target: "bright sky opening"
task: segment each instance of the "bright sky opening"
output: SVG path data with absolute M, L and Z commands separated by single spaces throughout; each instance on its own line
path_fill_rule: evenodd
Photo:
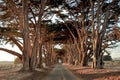
M 17 57 L 6 52 L 0 50 L 0 61 L 15 61 L 13 60 Z M 113 49 L 109 49 L 111 50 L 111 55 L 113 59 L 115 58 L 119 58 L 120 56 L 120 46 L 117 47 Z M 12 47 L 12 46 L 8 44 L 6 45 L 0 45 L 0 47 L 7 48 L 13 50 L 17 51 L 15 52 L 19 52 L 22 53 L 20 51 L 16 46 Z
M 4 51 L 1 51 L 0 49 L 0 61 L 15 61 L 13 60 L 17 57 L 13 55 Z M 21 52 L 18 48 L 17 46 L 13 46 L 13 48 L 11 45 L 7 44 L 8 45 L 0 45 L 1 48 L 5 48 L 16 51 L 17 52 L 21 53 Z

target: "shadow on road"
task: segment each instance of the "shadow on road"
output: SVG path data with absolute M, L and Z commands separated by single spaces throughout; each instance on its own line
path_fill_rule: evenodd
M 42 79 L 43 80 L 81 80 L 79 79 L 70 71 L 62 65 L 61 64 L 57 64 L 53 69 L 49 74 L 47 74 L 49 75 Z

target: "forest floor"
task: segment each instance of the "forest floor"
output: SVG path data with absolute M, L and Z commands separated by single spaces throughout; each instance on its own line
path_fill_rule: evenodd
M 64 64 L 64 66 L 70 70 L 73 74 L 81 80 L 120 80 L 120 61 L 113 61 L 111 62 L 105 62 L 105 68 L 103 69 L 92 69 L 89 67 L 83 67 L 75 66 Z M 44 80 L 45 77 L 49 75 L 53 68 L 51 67 L 52 68 L 37 69 L 36 71 L 32 72 L 23 72 L 19 71 L 21 67 L 21 65 L 19 65 L 15 66 L 12 62 L 0 62 L 0 80 Z M 57 80 L 61 80 L 63 79 L 59 79 Z

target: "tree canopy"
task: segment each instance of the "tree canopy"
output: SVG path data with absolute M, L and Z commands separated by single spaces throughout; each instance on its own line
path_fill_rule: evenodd
M 118 42 L 119 42 L 120 37 L 119 33 L 120 33 L 118 24 L 120 20 L 120 1 L 118 0 L 64 0 L 1 0 L 0 3 L 0 40 L 2 44 L 2 42 L 11 43 L 17 45 L 20 50 L 21 50 L 22 54 L 15 52 L 6 49 L 0 48 L 0 50 L 6 51 L 10 53 L 19 57 L 23 62 L 23 70 L 34 70 L 36 65 L 39 65 L 41 68 L 42 60 L 45 57 L 46 64 L 49 65 L 55 63 L 56 59 L 54 54 L 53 53 L 54 49 L 53 49 L 55 44 L 64 44 L 65 48 L 62 50 L 66 50 L 66 54 L 64 58 L 64 62 L 67 62 L 71 64 L 74 63 L 77 65 L 83 66 L 87 66 L 88 64 L 89 59 L 93 56 L 93 63 L 92 67 L 95 68 L 99 68 L 103 67 L 102 62 L 103 55 L 105 52 L 108 53 L 107 48 L 116 47 L 112 45 Z M 61 56 L 63 52 L 59 52 Z

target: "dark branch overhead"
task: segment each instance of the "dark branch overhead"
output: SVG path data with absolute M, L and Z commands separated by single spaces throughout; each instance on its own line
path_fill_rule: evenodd
M 71 40 L 70 36 L 71 36 L 69 31 L 66 26 L 67 25 L 74 34 L 74 37 L 75 35 L 77 39 L 78 35 L 74 26 L 72 23 L 73 22 L 68 22 L 64 23 L 52 24 L 46 25 L 47 34 L 49 35 L 53 35 L 55 36 L 50 37 L 52 36 L 48 36 L 48 40 L 47 38 L 48 41 L 51 37 L 52 38 L 53 41 L 56 42 L 65 42 L 69 40 L 70 38 Z

